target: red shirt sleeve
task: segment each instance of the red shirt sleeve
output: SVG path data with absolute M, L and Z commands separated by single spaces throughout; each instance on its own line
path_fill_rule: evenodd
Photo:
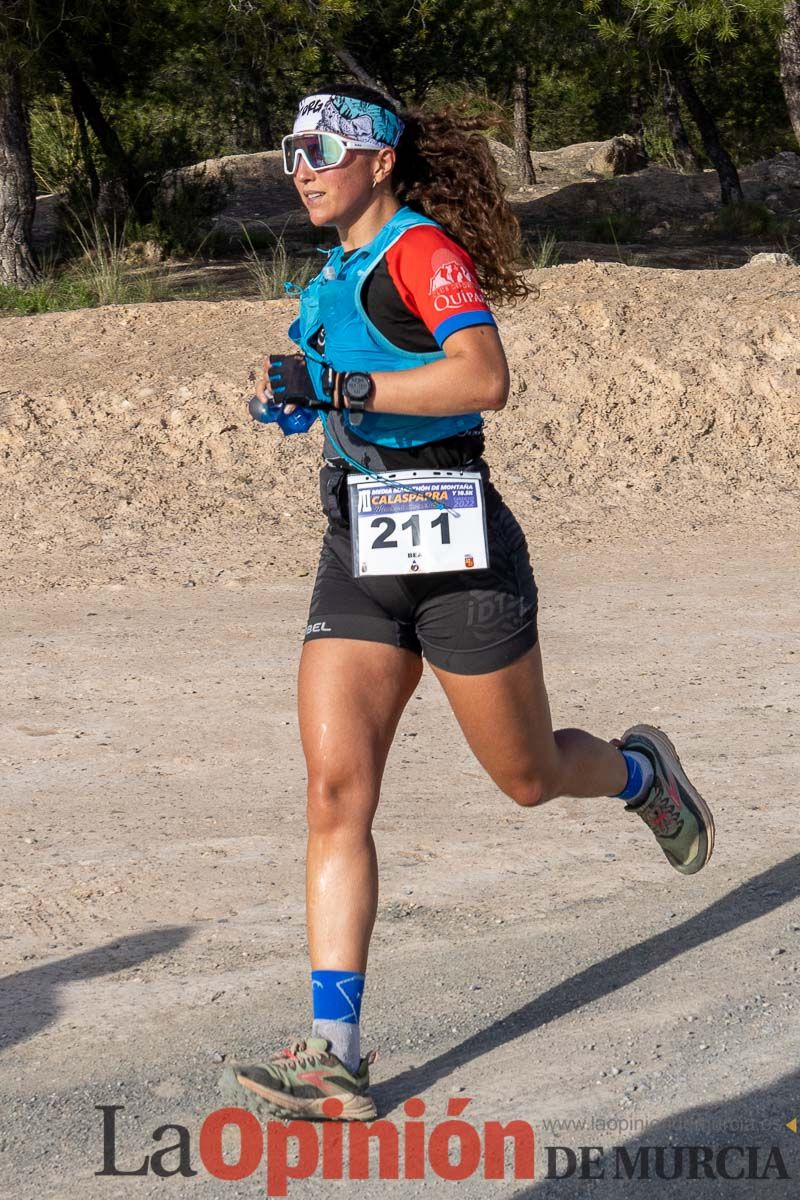
M 421 225 L 407 230 L 388 250 L 385 257 L 389 274 L 404 304 L 423 321 L 440 346 L 453 332 L 470 326 L 495 323 L 477 280 L 474 264 L 469 254 L 442 230 L 433 226 Z

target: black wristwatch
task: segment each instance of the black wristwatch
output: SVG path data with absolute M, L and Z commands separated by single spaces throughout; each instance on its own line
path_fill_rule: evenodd
M 373 381 L 371 375 L 365 372 L 354 371 L 344 373 L 341 377 L 340 388 L 342 397 L 347 399 L 349 412 L 359 414 L 365 411 L 367 402 L 372 394 L 373 390 Z

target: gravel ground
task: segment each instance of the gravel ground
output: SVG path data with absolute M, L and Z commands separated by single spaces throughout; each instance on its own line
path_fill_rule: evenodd
M 614 800 L 559 800 L 531 812 L 501 798 L 469 755 L 434 679 L 427 672 L 398 732 L 376 821 L 382 888 L 364 1003 L 365 1044 L 382 1052 L 372 1072 L 379 1113 L 402 1128 L 407 1098 L 423 1099 L 426 1136 L 445 1118 L 449 1099 L 470 1099 L 463 1116 L 483 1136 L 485 1122 L 521 1119 L 536 1131 L 536 1181 L 515 1181 L 510 1156 L 505 1180 L 486 1181 L 479 1170 L 461 1184 L 463 1197 L 639 1196 L 644 1183 L 615 1178 L 615 1146 L 755 1146 L 761 1173 L 775 1145 L 792 1179 L 737 1180 L 650 1180 L 648 1195 L 788 1197 L 797 1194 L 800 1138 L 785 1126 L 800 1110 L 796 1075 L 800 851 L 791 781 L 797 778 L 798 585 L 795 541 L 755 540 L 743 525 L 722 535 L 688 535 L 667 545 L 608 534 L 601 546 L 532 550 L 542 596 L 542 641 L 555 721 L 613 736 L 638 719 L 664 725 L 717 817 L 717 847 L 709 868 L 693 879 L 672 872 L 639 821 Z M 224 580 L 188 588 L 140 582 L 5 593 L 0 624 L 3 868 L 0 1194 L 19 1200 L 159 1195 L 234 1198 L 265 1194 L 263 1166 L 243 1182 L 215 1180 L 199 1162 L 199 1126 L 215 1107 L 223 1060 L 254 1059 L 307 1031 L 310 1005 L 303 915 L 304 779 L 294 709 L 294 678 L 311 579 L 226 585 Z M 179 1123 L 189 1130 L 194 1177 L 104 1177 L 100 1105 L 118 1105 L 117 1165 L 129 1172 L 177 1137 L 151 1138 L 157 1126 Z M 296 1181 L 288 1194 L 314 1198 L 344 1188 L 364 1197 L 450 1194 L 453 1186 L 428 1168 L 424 1179 L 376 1180 L 368 1181 Z M 598 1180 L 546 1178 L 549 1146 L 606 1148 L 587 1168 Z

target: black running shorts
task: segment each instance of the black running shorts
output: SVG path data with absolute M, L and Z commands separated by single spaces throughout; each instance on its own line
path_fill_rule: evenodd
M 537 594 L 525 537 L 516 519 L 490 481 L 484 483 L 490 566 L 486 569 L 416 575 L 355 578 L 352 573 L 352 553 L 346 512 L 340 520 L 331 517 L 325 534 L 309 614 L 305 639 L 342 638 L 383 643 L 424 655 L 435 666 L 456 674 L 475 675 L 495 671 L 509 664 L 537 644 Z M 322 493 L 337 491 L 344 507 L 347 493 L 323 471 Z

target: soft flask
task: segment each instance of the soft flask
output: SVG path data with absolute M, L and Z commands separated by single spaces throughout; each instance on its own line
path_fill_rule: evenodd
M 261 423 L 277 423 L 286 437 L 292 434 L 306 432 L 314 422 L 318 415 L 316 411 L 305 407 L 299 407 L 289 414 L 284 413 L 282 403 L 274 401 L 264 403 L 254 396 L 249 401 L 249 411 L 252 418 Z

